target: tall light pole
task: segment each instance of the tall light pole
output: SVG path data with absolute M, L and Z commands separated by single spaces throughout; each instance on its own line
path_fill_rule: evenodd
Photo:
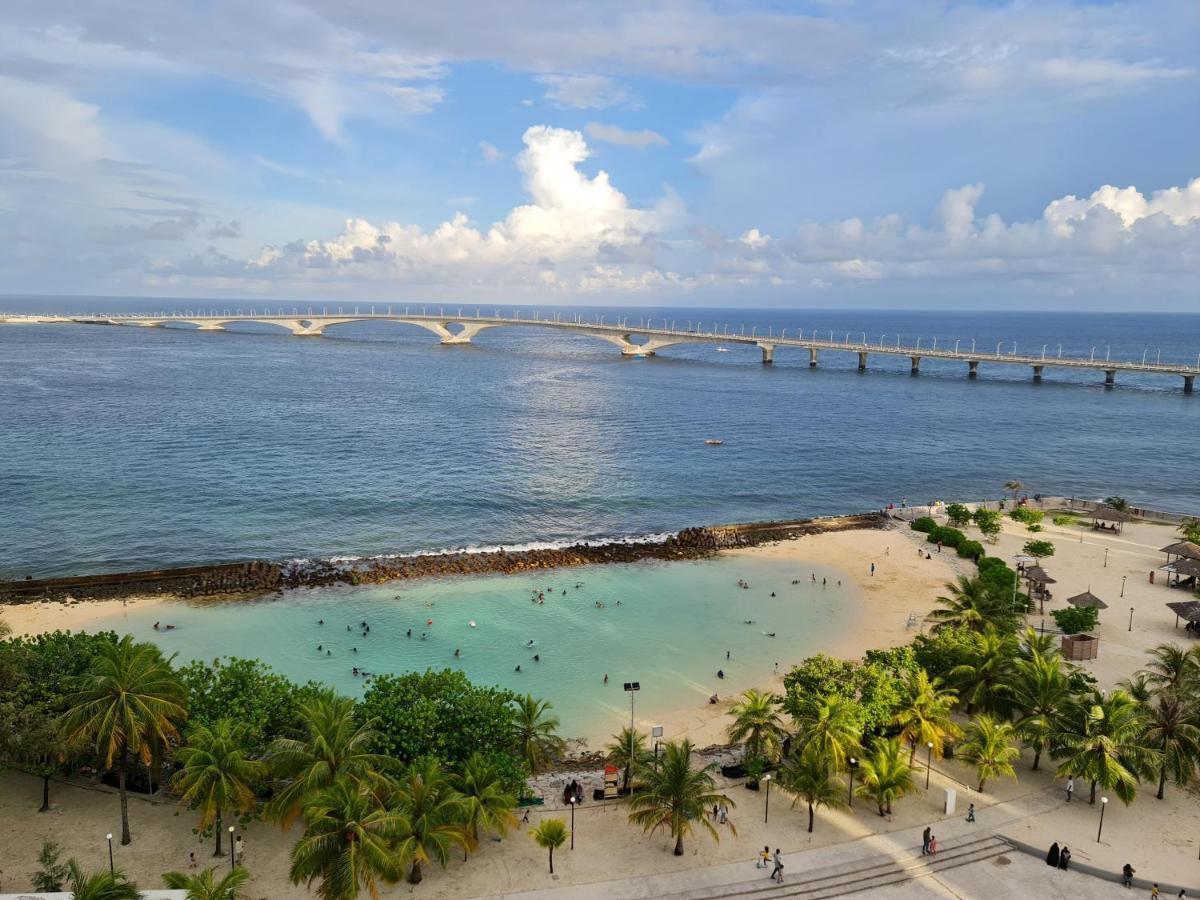
M 110 875 L 115 875 L 115 871 L 112 842 L 113 838 L 112 833 L 105 834 L 108 845 L 108 849 L 110 864 Z
M 763 776 L 762 781 L 766 783 L 764 813 L 764 823 L 768 823 L 769 809 L 769 798 L 771 775 L 768 773 Z
M 569 800 L 571 812 L 571 836 L 570 849 L 573 850 L 575 843 L 575 813 L 576 799 L 573 793 Z
M 1131 632 L 1132 630 L 1132 624 L 1134 611 L 1134 607 L 1130 606 L 1130 615 L 1128 631 Z
M 1100 843 L 1104 818 L 1104 814 L 1108 801 L 1108 797 L 1101 797 L 1101 812 L 1097 836 L 1097 843 Z
M 1124 593 L 1127 576 L 1122 576 L 1122 584 L 1120 593 L 1120 597 L 1124 598 Z
M 634 758 L 634 741 L 635 737 L 634 714 L 634 709 L 635 695 L 640 689 L 640 682 L 624 682 L 624 690 L 630 694 L 631 715 L 628 768 L 627 783 L 632 774 L 632 769 Z
M 854 773 L 858 765 L 858 761 L 855 757 L 851 756 L 848 761 L 849 786 L 848 791 L 848 807 L 852 807 L 853 791 L 853 785 Z
M 927 742 L 927 767 L 925 788 L 928 790 L 930 786 L 931 765 L 933 746 L 934 748 L 933 742 Z
M 236 847 L 234 841 L 234 836 L 235 826 L 230 826 L 228 827 L 231 862 L 231 872 L 236 870 Z

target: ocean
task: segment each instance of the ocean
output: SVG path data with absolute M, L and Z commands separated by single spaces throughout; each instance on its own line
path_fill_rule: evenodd
M 1105 390 L 1102 373 L 1048 370 L 1040 385 L 1022 368 L 987 364 L 994 347 L 1088 357 L 1194 363 L 1200 350 L 1200 315 L 586 309 L 585 316 L 663 317 L 679 326 L 828 331 L 892 344 L 977 342 L 983 359 L 978 380 L 967 380 L 964 364 L 925 360 L 920 377 L 910 377 L 907 359 L 876 356 L 861 375 L 851 354 L 823 353 L 815 370 L 802 350 L 779 349 L 774 366 L 764 368 L 754 347 L 676 346 L 651 359 L 623 359 L 615 346 L 588 337 L 523 327 L 484 331 L 471 346 L 442 347 L 424 330 L 380 322 L 334 327 L 323 338 L 299 339 L 265 326 L 222 332 L 73 325 L 0 326 L 0 578 L 78 574 L 264 557 L 278 560 L 372 555 L 470 547 L 533 545 L 670 532 L 690 525 L 801 517 L 868 510 L 893 502 L 996 497 L 1012 477 L 1036 492 L 1095 498 L 1119 493 L 1135 504 L 1183 512 L 1200 511 L 1200 395 L 1184 395 L 1181 378 L 1119 375 L 1116 389 Z M 198 302 L 6 300 L 0 306 L 15 312 L 127 312 L 196 309 Z

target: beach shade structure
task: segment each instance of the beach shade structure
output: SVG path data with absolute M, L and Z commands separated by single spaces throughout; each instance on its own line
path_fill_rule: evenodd
M 1099 529 L 1114 530 L 1119 533 L 1123 530 L 1123 525 L 1131 518 L 1128 514 L 1108 506 L 1100 505 L 1086 514 L 1092 519 L 1092 529 Z
M 1200 545 L 1189 541 L 1181 541 L 1161 548 L 1161 552 L 1167 553 L 1167 559 L 1168 565 L 1171 561 L 1171 557 L 1175 556 L 1181 559 L 1187 559 L 1200 561 Z
M 1189 622 L 1200 622 L 1200 601 L 1193 600 L 1189 601 L 1181 601 L 1169 602 L 1164 604 L 1176 614 L 1176 621 L 1175 625 L 1177 629 L 1181 618 Z
M 1041 566 L 1027 566 L 1023 574 L 1028 583 L 1028 593 L 1039 601 L 1041 614 L 1044 615 L 1044 601 L 1052 598 L 1047 586 L 1058 582 L 1052 578 Z
M 1173 587 L 1190 586 L 1200 583 L 1200 561 L 1186 558 L 1177 558 L 1176 560 L 1162 567 L 1168 574 L 1168 584 Z M 1174 576 L 1174 582 L 1170 581 L 1171 576 Z
M 1099 610 L 1109 608 L 1107 604 L 1088 590 L 1080 594 L 1067 598 L 1065 602 L 1073 606 L 1079 607 L 1092 608 Z

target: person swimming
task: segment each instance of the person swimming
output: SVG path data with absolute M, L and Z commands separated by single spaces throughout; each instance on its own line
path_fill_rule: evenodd
M 534 661 L 536 662 L 540 661 L 540 654 L 535 654 L 533 658 Z
M 346 626 L 346 631 L 350 631 L 351 630 L 351 626 L 349 625 Z
M 456 648 L 454 652 L 454 656 L 457 657 L 455 658 L 460 657 L 460 649 Z
M 153 626 L 154 630 L 159 630 L 160 626 L 160 622 L 156 621 Z
M 356 667 L 352 667 L 352 673 L 355 677 L 359 675 L 359 669 Z
M 318 645 L 317 649 L 319 653 L 320 652 L 323 650 L 323 646 L 322 645 Z
M 323 619 L 323 618 L 318 620 L 318 624 L 320 625 L 324 625 L 325 623 Z
M 609 678 L 607 673 L 605 673 L 603 677 L 603 683 L 607 685 Z
M 535 640 L 533 639 L 529 639 L 526 644 L 527 647 L 531 647 L 535 645 Z
M 326 650 L 326 654 L 327 656 L 331 656 L 331 650 Z
M 353 647 L 352 650 L 352 652 L 356 653 L 358 652 L 357 647 Z
M 519 664 L 515 667 L 514 671 L 518 673 L 522 672 L 521 671 L 521 665 Z
M 717 677 L 722 680 L 725 676 L 723 669 L 719 669 L 717 673 Z
M 764 632 L 764 635 L 772 638 L 776 637 L 776 633 L 774 632 Z

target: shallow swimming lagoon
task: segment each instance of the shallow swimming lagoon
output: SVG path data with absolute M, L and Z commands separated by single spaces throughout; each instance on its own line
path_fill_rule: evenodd
M 109 628 L 151 640 L 185 660 L 232 656 L 257 657 L 294 680 L 322 680 L 351 695 L 364 691 L 367 681 L 352 674 L 352 666 L 376 674 L 438 668 L 461 668 L 473 681 L 499 685 L 552 700 L 564 735 L 588 736 L 594 745 L 629 719 L 629 697 L 622 682 L 640 681 L 636 715 L 644 724 L 667 712 L 704 703 L 714 691 L 725 697 L 768 678 L 774 670 L 818 651 L 850 625 L 857 595 L 846 574 L 836 569 L 800 563 L 725 557 L 711 560 L 583 567 L 514 575 L 433 579 L 365 587 L 337 587 L 292 591 L 275 599 L 137 606 L 94 623 L 92 630 Z M 176 626 L 172 631 L 154 631 L 155 621 Z

